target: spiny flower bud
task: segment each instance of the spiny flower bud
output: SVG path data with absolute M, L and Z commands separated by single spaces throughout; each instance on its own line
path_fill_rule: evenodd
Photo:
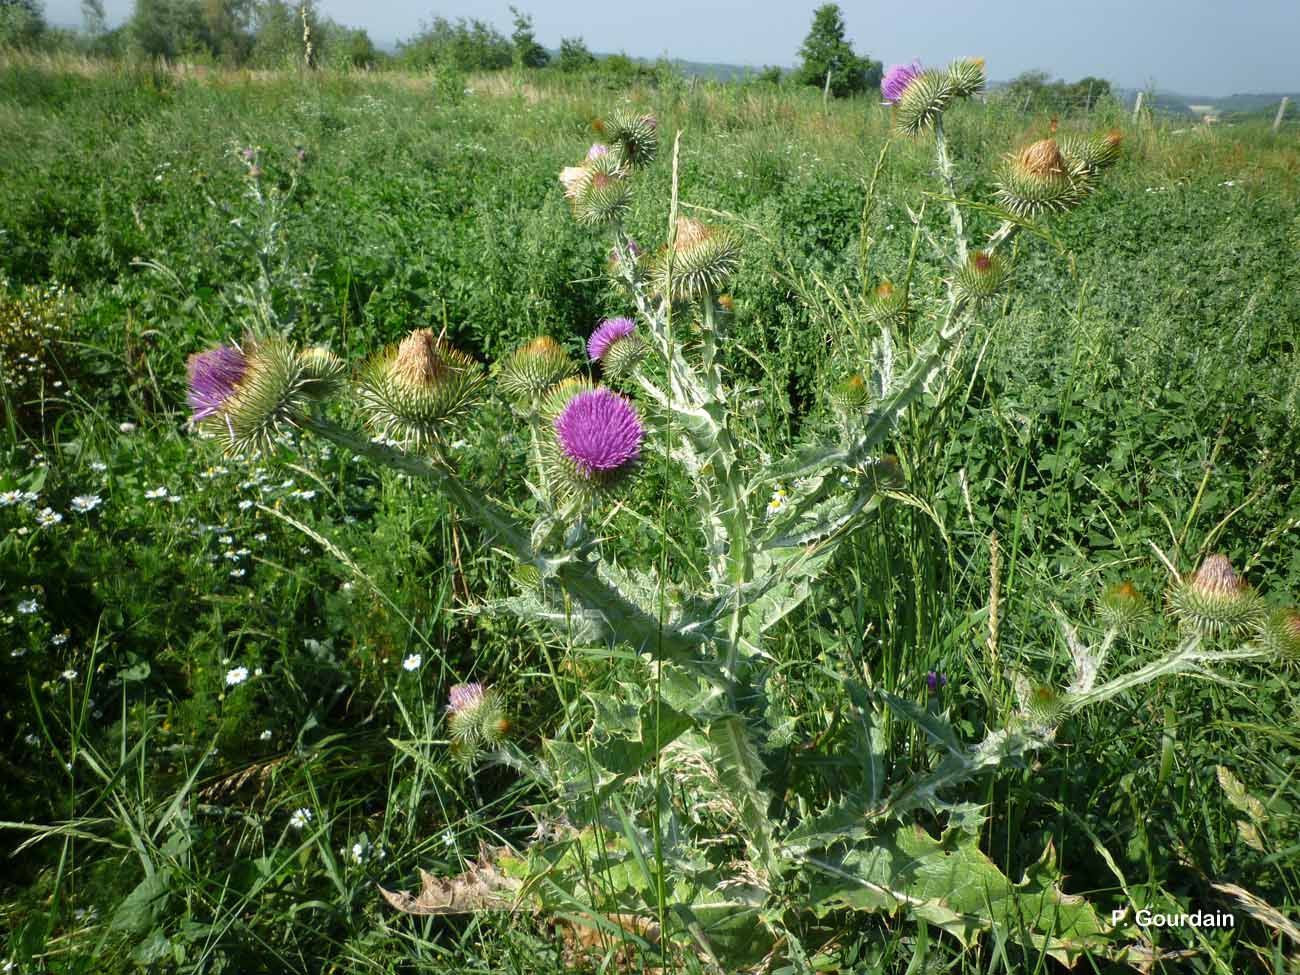
M 1011 273 L 1011 266 L 999 254 L 983 251 L 975 251 L 970 254 L 966 262 L 956 270 L 953 280 L 954 291 L 961 297 L 970 302 L 977 303 L 993 298 L 1001 292 Z
M 1069 135 L 1060 140 L 1060 150 L 1068 166 L 1085 169 L 1093 178 L 1103 169 L 1111 165 L 1119 158 L 1122 139 L 1122 133 L 1117 130 L 1113 130 L 1101 136 L 1087 136 Z
M 1147 618 L 1148 608 L 1146 601 L 1142 595 L 1130 581 L 1124 581 L 1107 587 L 1097 602 L 1097 614 L 1105 626 L 1119 628 L 1127 628 L 1138 624 Z
M 587 348 L 590 360 L 601 362 L 605 374 L 608 378 L 615 379 L 627 374 L 642 360 L 648 350 L 643 341 L 635 333 L 635 323 L 629 318 L 605 319 L 589 339 Z
M 717 294 L 738 267 L 741 247 L 739 237 L 729 229 L 711 226 L 689 217 L 679 217 L 675 237 L 670 248 L 666 248 L 656 257 L 652 271 L 660 295 L 670 291 L 674 300 L 693 300 Z
M 564 168 L 559 177 L 577 220 L 586 226 L 600 226 L 620 220 L 628 209 L 631 199 L 631 189 L 625 166 L 616 153 L 608 152 L 588 158 L 581 166 Z
M 1009 156 L 1004 163 L 999 174 L 997 197 L 1000 204 L 1017 216 L 1034 217 L 1046 212 L 1063 211 L 1078 204 L 1091 188 L 1088 167 L 1080 161 L 1067 159 L 1055 139 L 1047 138 L 1036 142 Z
M 395 347 L 391 347 L 378 355 L 364 369 L 358 384 L 358 397 L 371 425 L 380 435 L 418 446 L 436 441 L 441 435 L 447 423 L 470 407 L 484 380 L 481 368 L 468 356 L 452 347 L 428 328 L 413 331 Z
M 652 162 L 657 154 L 658 144 L 657 118 L 652 114 L 644 114 L 618 110 L 605 121 L 603 130 L 615 148 L 622 162 L 634 168 L 640 168 Z
M 897 287 L 887 280 L 882 280 L 870 296 L 866 299 L 865 312 L 868 318 L 874 323 L 882 325 L 896 325 L 905 324 L 909 310 L 909 298 L 907 289 Z
M 566 351 L 550 336 L 539 336 L 526 343 L 496 366 L 496 377 L 499 386 L 507 395 L 521 401 L 532 400 L 574 373 L 575 367 Z
M 894 115 L 894 127 L 900 133 L 914 136 L 931 127 L 957 94 L 948 73 L 930 70 L 923 70 L 909 80 L 895 104 Z
M 344 361 L 324 346 L 312 346 L 299 352 L 299 362 L 302 369 L 304 394 L 313 398 L 322 399 L 335 395 L 342 387 L 344 377 L 347 367 Z
M 954 97 L 970 97 L 983 91 L 986 83 L 985 60 L 981 58 L 961 58 L 953 61 L 948 70 L 948 81 Z
M 838 411 L 845 414 L 855 413 L 865 408 L 869 405 L 871 398 L 870 392 L 861 374 L 855 374 L 849 378 L 833 387 L 830 393 L 830 400 L 833 407 Z
M 306 406 L 308 382 L 304 374 L 304 367 L 293 347 L 280 336 L 262 338 L 246 338 L 242 345 L 226 344 L 192 355 L 187 364 L 189 386 L 188 399 L 193 411 L 191 424 L 222 439 L 229 454 L 269 449 L 276 434 L 285 426 L 291 426 Z
M 1056 724 L 1060 717 L 1062 702 L 1060 696 L 1055 689 L 1044 685 L 1039 685 L 1031 688 L 1025 702 L 1026 710 L 1029 717 L 1038 724 L 1050 726 Z
M 1266 649 L 1279 656 L 1292 660 L 1300 660 L 1300 608 L 1292 606 L 1278 608 L 1268 615 L 1260 627 L 1259 641 Z
M 482 744 L 498 744 L 510 730 L 510 725 L 498 693 L 478 682 L 458 684 L 449 689 L 448 724 L 450 735 L 454 743 L 460 743 L 472 750 Z
M 1172 590 L 1169 597 L 1171 607 L 1184 630 L 1208 636 L 1240 635 L 1257 623 L 1261 614 L 1260 601 L 1253 588 L 1234 570 L 1226 555 L 1216 554 L 1207 558 L 1190 580 L 1181 580 Z

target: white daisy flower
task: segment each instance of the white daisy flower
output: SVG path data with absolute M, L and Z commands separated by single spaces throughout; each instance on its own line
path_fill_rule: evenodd
M 234 578 L 241 578 L 246 574 L 246 570 L 242 568 L 237 568 L 230 571 L 229 575 Z
M 38 605 L 35 599 L 28 599 L 18 603 L 17 610 L 20 614 L 30 615 L 36 613 L 38 609 Z
M 265 729 L 259 736 L 259 740 L 264 741 L 269 741 L 273 736 L 272 729 Z
M 223 545 L 231 545 L 233 542 L 233 537 L 227 534 L 219 536 L 218 542 Z
M 310 809 L 303 807 L 294 811 L 289 820 L 289 825 L 295 829 L 302 830 L 310 823 L 313 818 L 313 814 Z
M 412 672 L 416 670 L 421 666 L 423 656 L 417 653 L 407 656 L 403 661 L 403 667 L 407 672 Z
M 241 510 L 248 510 L 254 506 L 255 502 L 249 499 L 245 499 L 238 502 L 238 508 Z
M 168 489 L 163 486 L 159 486 L 144 493 L 145 499 L 154 500 L 165 498 L 168 494 Z
M 246 667 L 240 666 L 230 669 L 225 676 L 225 681 L 228 686 L 235 686 L 241 684 L 247 679 L 249 672 Z
M 108 467 L 106 463 L 99 461 L 94 461 L 89 465 L 92 471 L 96 473 L 103 473 L 107 471 Z
M 102 499 L 96 495 L 82 495 L 73 498 L 70 504 L 72 510 L 77 513 L 87 513 L 94 510 L 102 503 Z
M 51 644 L 55 646 L 62 646 L 69 640 L 69 635 L 67 631 L 56 634 L 51 637 Z
M 130 434 L 136 431 L 137 425 L 132 422 L 127 421 L 119 424 L 119 431 L 124 434 Z
M 61 677 L 65 680 L 70 681 L 75 680 L 79 673 L 74 669 L 66 669 L 61 673 Z
M 63 520 L 63 516 L 59 513 L 53 511 L 53 509 L 46 507 L 36 514 L 36 518 L 38 525 L 42 527 L 49 527 L 58 524 Z
M 12 490 L 0 493 L 0 507 L 8 507 L 20 503 L 23 499 L 23 492 L 16 490 Z

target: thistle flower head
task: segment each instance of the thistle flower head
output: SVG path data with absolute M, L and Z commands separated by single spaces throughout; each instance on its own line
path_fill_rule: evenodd
M 574 373 L 574 367 L 567 352 L 550 336 L 539 336 L 527 342 L 504 360 L 498 363 L 496 369 L 497 381 L 505 394 L 523 401 L 540 395 Z
M 609 151 L 609 147 L 602 143 L 597 142 L 592 144 L 587 153 L 587 159 L 592 160 L 606 155 Z
M 888 102 L 895 103 L 900 100 L 908 87 L 924 71 L 924 67 L 919 60 L 914 59 L 910 64 L 903 64 L 891 65 L 885 72 L 881 82 L 881 91 L 883 99 Z
M 214 414 L 234 393 L 248 370 L 248 360 L 238 346 L 231 344 L 222 344 L 199 353 L 192 354 L 187 361 L 188 389 L 188 401 L 193 411 L 192 420 L 198 422 Z
M 1169 597 L 1170 606 L 1184 630 L 1208 636 L 1240 635 L 1258 623 L 1261 613 L 1259 598 L 1252 588 L 1235 570 L 1226 555 L 1216 554 L 1208 557 L 1190 579 L 1180 580 L 1171 591 Z
M 624 317 L 603 320 L 590 337 L 587 344 L 587 349 L 590 360 L 594 362 L 602 360 L 613 344 L 626 337 L 632 335 L 635 329 L 635 324 L 632 319 Z
M 222 438 L 228 453 L 238 453 L 269 448 L 277 432 L 287 425 L 292 425 L 312 391 L 297 351 L 284 338 L 273 336 L 264 338 L 247 337 L 241 345 L 225 344 L 191 356 L 187 363 L 189 385 L 188 400 L 193 409 L 192 426 Z
M 927 691 L 931 694 L 937 694 L 939 690 L 947 685 L 948 681 L 947 675 L 931 670 L 926 674 L 926 681 Z
M 580 476 L 590 480 L 598 480 L 626 470 L 639 459 L 644 430 L 636 410 L 627 399 L 607 389 L 598 388 L 575 395 L 555 419 L 553 424 L 561 452 Z
M 1039 178 L 1045 178 L 1065 172 L 1065 163 L 1058 144 L 1053 138 L 1046 138 L 1033 143 L 1021 150 L 1017 162 L 1022 171 Z
M 358 395 L 371 426 L 381 435 L 417 445 L 433 442 L 439 438 L 448 422 L 469 409 L 483 381 L 483 374 L 477 363 L 425 327 L 413 331 L 397 345 L 379 354 L 363 370 L 358 387 Z
M 1276 609 L 1264 620 L 1260 628 L 1259 639 L 1263 646 L 1278 656 L 1292 660 L 1300 660 L 1300 608 L 1290 606 Z

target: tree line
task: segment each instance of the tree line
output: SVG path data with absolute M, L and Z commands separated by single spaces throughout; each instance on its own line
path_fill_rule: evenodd
M 0 0 L 0 47 L 70 48 L 101 57 L 182 60 L 258 68 L 301 66 L 375 70 L 387 68 L 462 73 L 517 68 L 603 76 L 610 84 L 663 83 L 668 76 L 680 81 L 680 72 L 664 58 L 652 65 L 623 54 L 596 56 L 581 37 L 562 37 L 557 51 L 548 50 L 537 39 L 531 15 L 511 6 L 512 28 L 508 35 L 483 19 L 432 17 L 392 52 L 381 51 L 364 29 L 340 24 L 321 14 L 313 0 L 136 0 L 131 16 L 120 26 L 109 28 L 102 0 L 81 0 L 82 27 L 76 31 L 51 27 L 46 21 L 41 0 Z M 747 83 L 764 86 L 815 87 L 834 97 L 875 94 L 882 76 L 883 63 L 853 49 L 840 5 L 827 2 L 816 9 L 793 71 L 771 66 L 746 76 Z M 1090 108 L 1112 92 L 1109 81 L 1089 76 L 1076 82 L 1051 81 L 1045 72 L 1029 71 L 1014 79 L 1003 91 L 1006 97 L 1030 110 L 1061 112 Z

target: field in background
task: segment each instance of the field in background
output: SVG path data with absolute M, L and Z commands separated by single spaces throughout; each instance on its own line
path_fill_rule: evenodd
M 447 757 L 420 765 L 389 741 L 435 739 L 448 686 L 473 676 L 503 688 L 524 743 L 577 726 L 584 686 L 617 680 L 617 665 L 575 658 L 520 624 L 479 611 L 505 589 L 501 566 L 440 500 L 320 447 L 304 467 L 250 467 L 206 454 L 185 432 L 184 359 L 191 351 L 239 333 L 263 293 L 302 341 L 320 341 L 355 360 L 425 323 L 489 361 L 533 334 L 551 334 L 577 353 L 599 318 L 626 312 L 602 278 L 605 247 L 572 224 L 556 175 L 593 141 L 592 122 L 620 103 L 655 110 L 666 137 L 681 130 L 681 197 L 747 228 L 727 365 L 754 386 L 754 422 L 778 451 L 858 359 L 825 295 L 903 276 L 913 242 L 910 209 L 936 231 L 947 219 L 929 189 L 929 150 L 901 140 L 891 144 L 873 210 L 864 215 L 865 183 L 888 135 L 888 110 L 869 103 L 705 84 L 623 92 L 532 82 L 507 74 L 466 79 L 129 71 L 86 62 L 13 59 L 0 65 L 0 341 L 5 371 L 0 492 L 32 492 L 36 500 L 0 506 L 0 751 L 9 783 L 0 815 L 11 841 L 36 840 L 7 861 L 0 913 L 12 957 L 40 956 L 45 971 L 123 971 L 150 964 L 199 971 L 541 971 L 562 961 L 541 927 L 497 917 L 410 921 L 381 909 L 373 884 L 407 885 L 416 867 L 451 874 L 484 843 L 527 841 L 531 795 L 502 768 L 469 778 Z M 1126 156 L 1093 201 L 1021 243 L 1015 295 L 962 352 L 963 384 L 940 392 L 932 420 L 903 426 L 895 449 L 925 510 L 899 506 L 846 557 L 828 596 L 792 621 L 777 653 L 810 681 L 823 660 L 841 661 L 897 693 L 924 700 L 927 670 L 949 675 L 945 706 L 977 723 L 984 676 L 1014 662 L 1050 675 L 1053 661 L 1026 659 L 1023 647 L 1052 645 L 1054 603 L 1080 615 L 1104 583 L 1128 577 L 1157 599 L 1166 575 L 1149 548 L 1226 551 L 1248 575 L 1300 593 L 1300 287 L 1300 144 L 1264 123 L 1211 128 L 1151 122 L 1107 106 L 1062 128 L 1122 129 Z M 1067 888 L 1107 907 L 1170 895 L 1191 908 L 1225 905 L 1211 883 L 1237 883 L 1294 918 L 1300 896 L 1295 669 L 1280 668 L 1250 688 L 1181 682 L 1073 724 L 1063 755 L 990 786 L 986 853 L 1017 878 L 1051 841 L 1067 872 Z M 899 919 L 844 932 L 845 971 L 1018 970 L 1013 948 L 993 944 L 964 953 L 924 927 Z M 1047 133 L 1051 121 L 993 102 L 956 109 L 948 121 L 962 196 L 989 201 L 997 156 Z M 1234 932 L 1160 932 L 1162 946 L 1198 949 L 1186 971 L 1283 970 L 1300 947 L 1239 913 Z M 523 452 L 504 415 L 485 414 L 485 435 L 459 447 L 467 468 L 516 469 Z M 667 165 L 650 170 L 628 225 L 647 247 L 664 240 Z M 659 558 L 635 516 L 616 509 L 607 527 L 628 560 Z M 682 501 L 648 475 L 629 506 L 664 518 Z M 1263 821 L 1246 820 L 1219 783 L 1222 765 L 1264 803 Z M 990 547 L 996 535 L 1001 555 L 1001 631 L 989 649 Z M 914 292 L 934 296 L 942 270 L 920 238 Z M 925 760 L 919 747 L 893 756 L 901 766 Z M 258 179 L 238 154 L 255 147 Z M 855 273 L 865 245 L 871 281 Z

